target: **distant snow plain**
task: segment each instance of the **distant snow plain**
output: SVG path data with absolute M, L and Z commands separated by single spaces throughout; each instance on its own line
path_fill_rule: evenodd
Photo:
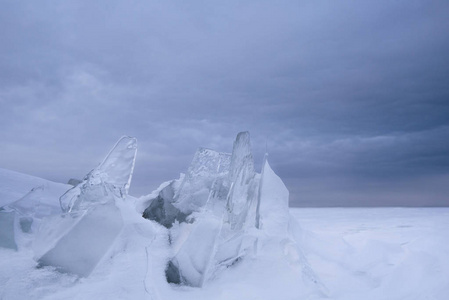
M 251 258 L 226 271 L 202 288 L 195 288 L 168 284 L 162 275 L 167 255 L 166 246 L 159 227 L 142 218 L 117 239 L 117 246 L 108 253 L 106 258 L 88 278 L 79 278 L 73 275 L 60 273 L 50 267 L 37 268 L 31 249 L 12 250 L 0 248 L 0 299 L 151 299 L 160 300 L 183 299 L 277 299 L 281 300 L 318 299 L 364 300 L 425 299 L 445 300 L 449 298 L 449 208 L 291 208 L 290 212 L 302 228 L 301 247 L 310 265 L 320 279 L 324 288 L 319 292 L 301 280 L 296 267 L 277 257 L 257 259 Z M 36 185 L 44 185 L 48 196 L 56 201 L 59 194 L 69 186 L 18 173 L 0 169 L 0 207 L 25 194 Z M 133 211 L 123 218 L 135 218 Z

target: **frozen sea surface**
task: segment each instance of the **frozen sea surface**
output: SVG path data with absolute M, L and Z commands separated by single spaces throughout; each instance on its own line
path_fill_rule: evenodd
M 321 278 L 328 289 L 330 299 L 374 299 L 442 299 L 449 299 L 449 208 L 296 208 L 290 210 L 304 230 L 304 242 L 306 254 L 312 267 Z

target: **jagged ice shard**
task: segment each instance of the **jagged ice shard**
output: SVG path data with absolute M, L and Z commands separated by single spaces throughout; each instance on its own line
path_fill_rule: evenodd
M 177 207 L 185 213 L 190 213 L 199 209 L 205 205 L 209 197 L 209 194 L 213 184 L 217 179 L 225 176 L 228 174 L 230 166 L 231 155 L 227 153 L 224 153 L 204 148 L 199 148 L 196 152 L 190 166 L 179 190 L 176 194 L 174 200 Z
M 170 235 L 175 246 L 175 255 L 168 265 L 166 273 L 169 282 L 182 283 L 194 286 L 201 286 L 209 279 L 214 277 L 219 271 L 232 265 L 246 255 L 255 251 L 257 238 L 252 231 L 259 227 L 259 223 L 266 220 L 266 228 L 277 227 L 271 224 L 269 218 L 269 207 L 276 207 L 280 220 L 274 221 L 274 224 L 288 222 L 288 192 L 280 179 L 272 171 L 267 162 L 262 177 L 267 184 L 266 188 L 262 186 L 261 175 L 255 172 L 250 142 L 249 132 L 242 132 L 237 135 L 231 155 L 200 148 L 197 152 L 181 185 L 176 191 L 172 204 L 185 211 L 193 214 L 195 218 L 192 224 L 171 228 Z M 284 238 L 287 234 L 287 227 L 277 226 L 285 230 Z M 260 201 L 267 201 L 265 205 L 260 205 Z M 276 191 L 280 191 L 280 195 L 275 195 Z
M 34 246 L 35 254 L 40 265 L 56 267 L 60 271 L 76 274 L 80 276 L 88 276 L 105 255 L 122 229 L 123 223 L 120 211 L 116 205 L 117 201 L 124 200 L 127 196 L 134 167 L 137 148 L 137 140 L 132 137 L 121 137 L 100 165 L 87 174 L 83 181 L 60 197 L 60 202 L 63 214 L 48 218 L 41 227 Z
M 229 188 L 226 201 L 226 207 L 221 228 L 217 237 L 212 260 L 207 271 L 207 277 L 213 277 L 219 271 L 232 265 L 240 259 L 254 250 L 255 244 L 257 239 L 248 232 L 255 227 L 258 195 L 259 176 L 254 169 L 254 162 L 251 150 L 250 137 L 249 132 L 241 132 L 237 136 L 233 146 L 230 169 L 228 176 Z
M 100 165 L 87 174 L 83 181 L 60 197 L 60 201 L 61 207 L 64 212 L 68 212 L 85 209 L 92 205 L 109 202 L 116 197 L 125 197 L 127 196 L 134 168 L 137 149 L 137 140 L 133 137 L 124 136 L 117 142 Z
M 283 182 L 272 170 L 265 155 L 260 174 L 255 172 L 249 133 L 241 132 L 237 136 L 233 146 L 232 154 L 221 153 L 208 149 L 200 148 L 196 153 L 186 175 L 177 180 L 170 181 L 148 197 L 143 199 L 147 204 L 143 213 L 143 217 L 157 222 L 166 227 L 168 231 L 170 246 L 173 254 L 167 263 L 165 275 L 168 282 L 200 287 L 226 269 L 231 267 L 246 257 L 254 257 L 258 255 L 275 255 L 290 262 L 292 266 L 299 266 L 304 278 L 316 285 L 319 281 L 308 264 L 298 245 L 295 230 L 291 230 L 295 225 L 289 215 L 288 203 L 289 193 Z
M 171 261 L 167 269 L 167 277 L 170 282 L 184 283 L 196 286 L 201 286 L 204 280 L 206 271 L 214 253 L 215 242 L 220 233 L 229 187 L 228 178 L 231 159 L 231 154 L 219 152 L 204 148 L 199 148 L 195 154 L 186 175 L 177 180 L 171 182 L 160 190 L 157 197 L 151 200 L 150 204 L 143 213 L 143 217 L 157 222 L 170 229 L 170 240 L 176 256 Z
M 143 217 L 147 219 L 153 220 L 170 229 L 176 221 L 183 222 L 193 213 L 198 212 L 209 202 L 211 191 L 228 175 L 231 155 L 227 153 L 218 152 L 210 149 L 203 148 L 199 148 L 196 152 L 186 175 L 179 179 L 171 181 L 170 183 L 158 191 L 157 197 L 149 199 L 150 203 L 143 213 Z
M 227 201 L 228 221 L 232 229 L 241 229 L 245 222 L 252 203 L 254 203 L 256 183 L 253 179 L 255 178 L 254 163 L 251 151 L 250 139 L 249 132 L 242 132 L 238 134 L 234 143 L 229 174 L 228 177 L 231 184 Z
M 253 188 L 252 181 L 255 175 L 249 140 L 249 133 L 243 132 L 238 135 L 234 145 L 232 154 L 222 153 L 207 149 L 201 148 L 196 152 L 188 171 L 175 197 L 173 204 L 186 212 L 194 212 L 195 220 L 189 227 L 184 226 L 185 232 L 180 232 L 183 228 L 172 229 L 171 236 L 184 238 L 184 242 L 175 249 L 175 254 L 167 269 L 167 277 L 170 282 L 182 283 L 194 286 L 201 286 L 215 271 L 218 266 L 230 264 L 240 256 L 242 239 L 241 231 L 253 199 L 249 196 Z M 174 244 L 180 244 L 175 239 Z
M 265 155 L 259 186 L 259 197 L 256 214 L 256 227 L 263 230 L 269 235 L 278 236 L 284 236 L 288 232 L 289 216 L 288 204 L 289 196 L 289 192 L 279 176 L 277 176 L 271 168 Z

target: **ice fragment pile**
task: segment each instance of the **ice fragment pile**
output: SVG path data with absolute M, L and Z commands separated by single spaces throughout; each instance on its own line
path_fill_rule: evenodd
M 217 152 L 213 150 L 201 148 L 196 152 L 186 175 L 177 180 L 172 181 L 157 192 L 157 197 L 146 200 L 150 203 L 143 213 L 143 217 L 155 221 L 169 229 L 169 238 L 174 255 L 167 264 L 166 275 L 168 282 L 200 287 L 213 278 L 222 270 L 230 267 L 246 257 L 257 255 L 257 251 L 264 251 L 265 244 L 273 241 L 279 247 L 289 247 L 298 252 L 296 257 L 302 257 L 289 232 L 288 191 L 280 178 L 273 172 L 265 156 L 261 173 L 255 173 L 249 132 L 242 132 L 237 135 L 231 154 Z M 301 264 L 308 270 L 305 260 Z
M 122 137 L 111 150 L 102 163 L 88 174 L 83 181 L 60 197 L 60 202 L 63 213 L 47 219 L 40 229 L 35 242 L 35 248 L 36 256 L 40 265 L 56 267 L 60 271 L 72 273 L 82 276 L 88 276 L 108 251 L 123 227 L 122 217 L 116 202 L 125 199 L 127 195 L 134 167 L 137 148 L 137 142 L 135 138 L 129 137 Z
M 236 266 L 242 262 L 250 262 L 249 258 L 275 257 L 285 259 L 295 272 L 302 272 L 303 278 L 314 284 L 319 282 L 298 245 L 298 231 L 289 214 L 288 203 L 289 193 L 282 181 L 271 168 L 265 155 L 260 174 L 255 170 L 249 132 L 241 132 L 236 136 L 231 154 L 203 148 L 197 150 L 185 175 L 181 174 L 180 178 L 163 184 L 156 191 L 139 199 L 128 197 L 137 151 L 137 140 L 131 137 L 121 137 L 103 161 L 80 181 L 71 180 L 72 187 L 63 184 L 65 193 L 60 192 L 49 202 L 47 185 L 36 187 L 23 197 L 0 208 L 0 247 L 13 249 L 20 252 L 23 248 L 32 248 L 39 267 L 50 267 L 59 271 L 87 277 L 100 265 L 104 266 L 129 245 L 128 234 L 133 231 L 143 239 L 138 242 L 147 259 L 147 273 L 144 284 L 153 282 L 155 277 L 173 283 L 199 287 L 203 286 L 226 270 L 234 271 Z M 153 248 L 155 239 L 163 242 L 163 251 Z M 160 254 L 148 255 L 153 251 Z

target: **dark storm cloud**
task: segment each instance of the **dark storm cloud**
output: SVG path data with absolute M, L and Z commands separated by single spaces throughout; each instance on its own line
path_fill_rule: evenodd
M 60 181 L 82 176 L 99 162 L 118 137 L 125 134 L 136 136 L 139 141 L 139 150 L 132 190 L 136 194 L 148 193 L 161 182 L 175 177 L 186 169 L 196 148 L 202 146 L 230 152 L 233 139 L 238 131 L 250 130 L 256 159 L 259 167 L 266 144 L 273 167 L 289 185 L 292 205 L 406 205 L 449 205 L 447 188 L 442 183 L 448 178 L 449 156 L 449 47 L 447 11 L 449 4 L 441 1 L 381 1 L 366 3 L 355 1 L 322 2 L 288 1 L 166 2 L 138 1 L 129 2 L 109 1 L 7 1 L 1 1 L 0 20 L 0 120 L 2 144 L 0 166 Z

